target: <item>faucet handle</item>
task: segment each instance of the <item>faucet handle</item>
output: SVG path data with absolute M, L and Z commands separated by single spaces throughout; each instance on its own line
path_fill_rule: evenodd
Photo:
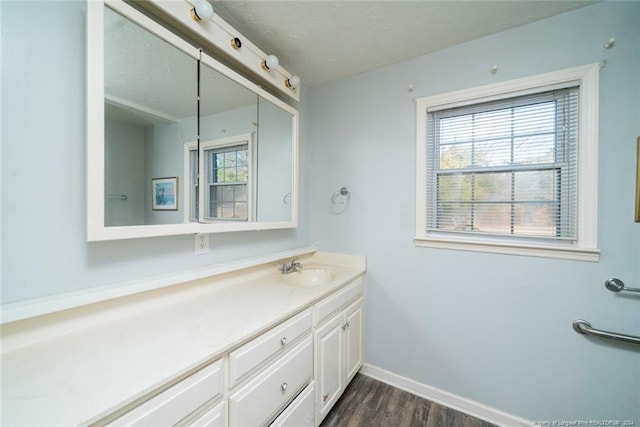
M 296 260 L 298 259 L 293 258 L 289 264 L 285 263 L 280 265 L 279 269 L 283 274 L 287 274 L 293 271 L 297 271 L 303 268 L 303 264 L 300 262 Z

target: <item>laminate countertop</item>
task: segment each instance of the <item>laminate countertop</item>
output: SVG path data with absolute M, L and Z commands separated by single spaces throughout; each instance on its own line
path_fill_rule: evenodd
M 323 266 L 332 271 L 334 278 L 325 284 L 314 286 L 299 286 L 287 284 L 274 263 L 194 281 L 62 312 L 3 325 L 1 425 L 69 425 L 88 424 L 128 405 L 173 380 L 224 355 L 228 352 L 315 303 L 363 274 L 366 268 L 363 257 L 316 253 L 299 259 L 306 265 Z

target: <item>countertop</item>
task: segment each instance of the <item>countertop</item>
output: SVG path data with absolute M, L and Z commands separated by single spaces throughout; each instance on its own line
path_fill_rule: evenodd
M 306 265 L 327 266 L 335 276 L 329 283 L 309 287 L 286 284 L 275 263 L 177 285 L 170 288 L 75 309 L 72 313 L 53 314 L 11 325 L 9 334 L 3 326 L 3 349 L 6 340 L 10 347 L 2 353 L 2 425 L 74 425 L 94 422 L 144 396 L 161 386 L 188 372 L 220 357 L 229 351 L 310 306 L 364 273 L 365 263 L 362 257 L 318 253 L 299 259 Z

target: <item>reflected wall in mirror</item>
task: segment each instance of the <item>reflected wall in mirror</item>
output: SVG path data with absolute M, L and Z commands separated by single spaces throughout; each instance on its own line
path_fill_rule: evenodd
M 295 153 L 290 136 L 294 133 L 292 115 L 288 112 L 269 101 L 261 97 L 258 106 L 259 124 L 257 150 L 257 180 L 259 184 L 257 190 L 257 203 L 258 207 L 256 219 L 264 222 L 276 221 L 283 222 L 292 220 L 293 192 L 293 164 L 291 160 Z
M 171 176 L 179 177 L 178 182 L 188 181 L 181 158 L 185 141 L 197 141 L 197 59 L 193 57 L 111 9 L 105 7 L 104 18 L 104 95 L 105 131 L 105 226 L 114 226 L 178 223 L 184 221 L 184 203 L 180 203 L 180 192 L 176 191 L 178 211 L 160 211 L 152 209 L 152 179 Z
M 227 221 L 264 222 L 282 222 L 291 221 L 293 217 L 292 211 L 294 138 L 293 113 L 277 106 L 274 101 L 258 95 L 206 65 L 207 57 L 203 56 L 200 75 L 200 167 L 203 183 L 198 199 L 205 201 L 197 208 L 192 202 L 191 211 L 199 209 L 200 222 L 219 223 Z
M 254 221 L 256 208 L 255 199 L 257 157 L 254 148 L 258 123 L 258 95 L 209 66 L 204 58 L 200 65 L 200 165 L 202 185 L 198 199 L 204 203 L 197 205 L 199 221 L 207 223 L 218 223 L 224 221 Z M 194 210 L 196 206 L 192 205 L 190 209 Z

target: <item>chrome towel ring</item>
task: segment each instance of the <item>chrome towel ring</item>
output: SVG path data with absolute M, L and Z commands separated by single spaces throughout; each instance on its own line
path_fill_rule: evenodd
M 331 202 L 334 204 L 343 204 L 347 203 L 350 199 L 350 193 L 346 187 L 341 187 L 339 190 L 334 193 L 331 197 Z

